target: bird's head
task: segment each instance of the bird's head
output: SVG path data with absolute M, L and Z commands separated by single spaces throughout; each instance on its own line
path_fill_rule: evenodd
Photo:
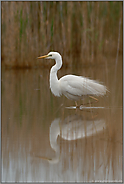
M 61 55 L 57 52 L 50 52 L 46 55 L 38 57 L 38 59 L 43 59 L 41 58 L 50 59 L 56 59 L 61 58 Z

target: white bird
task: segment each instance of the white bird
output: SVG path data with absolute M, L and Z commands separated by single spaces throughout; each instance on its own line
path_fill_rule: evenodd
M 50 88 L 51 90 L 54 95 L 59 97 L 63 94 L 64 95 L 69 99 L 77 101 L 77 100 L 81 99 L 85 96 L 88 95 L 101 96 L 105 95 L 108 90 L 107 90 L 106 86 L 103 85 L 98 82 L 87 78 L 82 76 L 70 75 L 66 75 L 59 79 L 58 79 L 57 75 L 57 71 L 62 67 L 62 59 L 61 55 L 57 52 L 50 52 L 46 55 L 38 57 L 39 59 L 43 58 L 50 59 L 55 59 L 56 64 L 51 68 L 50 75 Z

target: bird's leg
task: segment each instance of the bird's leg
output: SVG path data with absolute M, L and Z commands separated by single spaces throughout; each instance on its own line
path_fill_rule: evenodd
M 83 106 L 86 105 L 92 104 L 93 102 L 88 103 L 90 102 L 83 104 L 82 103 Z M 80 104 L 80 106 L 81 106 L 81 105 Z
M 93 102 L 88 103 L 90 102 L 86 103 L 83 103 L 82 106 L 89 105 L 93 103 Z M 81 105 L 80 104 L 80 106 L 81 106 Z
M 93 105 L 93 102 L 88 102 L 90 103 L 83 103 L 82 106 L 86 105 L 90 105 L 90 107 L 92 103 Z M 98 102 L 98 99 L 92 96 L 88 96 L 91 98 L 97 101 L 94 102 Z M 80 107 L 75 100 L 76 107 L 77 108 L 75 109 L 80 108 L 81 104 Z
M 88 96 L 91 98 L 97 101 L 94 102 L 98 102 L 98 99 L 92 96 Z M 92 102 L 88 103 L 90 102 L 83 104 L 81 105 L 89 105 L 94 103 Z
M 78 106 L 76 100 L 75 102 L 76 108 Z
M 79 107 L 76 101 L 75 100 L 76 109 L 79 108 Z
M 95 100 L 96 100 L 97 103 L 98 101 L 98 99 L 92 96 L 88 96 L 91 98 Z
M 94 102 L 98 102 L 98 99 L 92 96 L 88 96 L 91 98 L 97 101 Z M 93 102 L 88 103 L 90 102 L 83 104 L 84 105 L 89 105 L 95 103 Z
M 85 103 L 84 105 L 84 103 L 80 105 L 79 106 L 75 100 L 76 110 L 79 109 L 80 109 L 81 106 L 84 106 L 88 104 L 89 106 L 89 103 Z M 85 110 L 88 112 L 91 112 L 87 110 Z

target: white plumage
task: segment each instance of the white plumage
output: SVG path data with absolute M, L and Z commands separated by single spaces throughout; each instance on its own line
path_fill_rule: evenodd
M 53 94 L 56 96 L 61 97 L 59 96 L 64 95 L 68 98 L 74 100 L 82 99 L 83 97 L 87 95 L 102 96 L 106 94 L 107 90 L 106 86 L 103 85 L 96 81 L 89 79 L 85 77 L 73 75 L 68 75 L 64 76 L 58 80 L 57 73 L 57 71 L 61 68 L 62 64 L 62 59 L 61 55 L 57 52 L 51 52 L 47 54 L 48 55 L 38 57 L 38 58 L 55 59 L 56 63 L 51 69 L 50 74 L 50 88 Z

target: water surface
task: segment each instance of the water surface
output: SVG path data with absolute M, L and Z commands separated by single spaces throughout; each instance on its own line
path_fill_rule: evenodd
M 107 86 L 110 92 L 105 97 L 99 98 L 99 102 L 91 104 L 92 107 L 105 107 L 102 109 L 98 108 L 85 110 L 68 109 L 64 107 L 75 106 L 74 102 L 63 97 L 55 97 L 51 92 L 49 88 L 49 69 L 33 69 L 21 70 L 3 69 L 2 72 L 2 182 L 21 182 L 62 181 L 95 181 L 122 181 L 122 61 L 120 58 L 115 66 L 115 59 L 111 58 L 110 60 L 103 60 L 104 62 L 100 65 L 78 67 L 78 69 L 75 68 L 61 69 L 58 75 L 60 77 L 68 73 L 72 73 L 89 77 L 102 82 Z M 84 102 L 89 102 L 89 99 L 85 99 Z M 83 103 L 80 100 L 78 104 Z

